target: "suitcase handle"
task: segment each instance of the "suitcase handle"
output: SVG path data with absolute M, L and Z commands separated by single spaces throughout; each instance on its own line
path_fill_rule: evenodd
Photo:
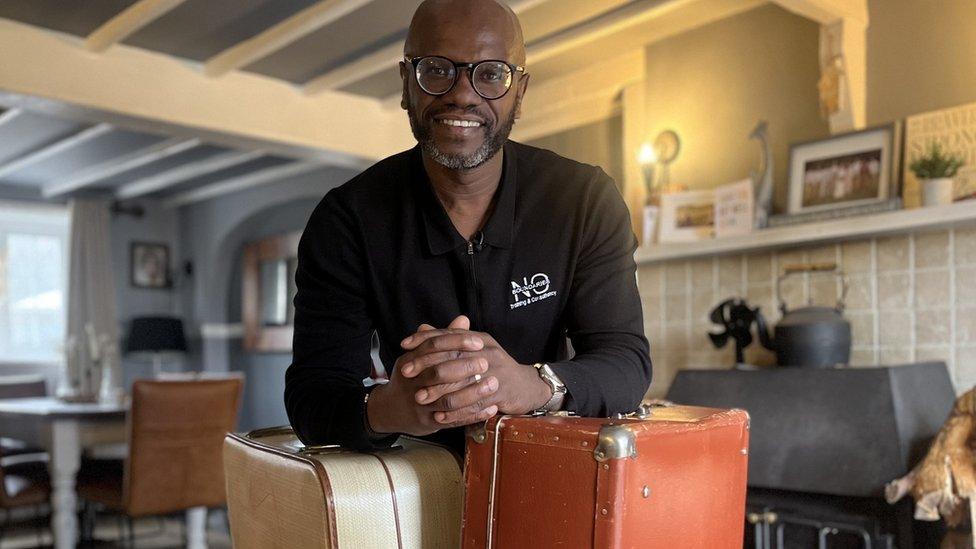
M 244 434 L 244 438 L 257 442 L 256 439 L 274 436 L 287 436 L 294 435 L 294 431 L 292 427 L 288 425 L 257 429 L 250 431 Z M 314 445 L 312 446 L 303 446 L 297 449 L 298 454 L 303 455 L 316 455 L 340 452 L 344 449 L 339 445 Z

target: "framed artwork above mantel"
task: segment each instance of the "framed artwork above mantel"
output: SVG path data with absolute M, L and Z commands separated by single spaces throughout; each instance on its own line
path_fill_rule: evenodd
M 250 352 L 290 352 L 292 346 L 294 314 L 293 300 L 296 292 L 295 279 L 295 270 L 297 266 L 297 251 L 301 233 L 297 231 L 251 242 L 245 246 L 243 257 L 242 290 L 242 319 L 244 327 L 243 349 Z

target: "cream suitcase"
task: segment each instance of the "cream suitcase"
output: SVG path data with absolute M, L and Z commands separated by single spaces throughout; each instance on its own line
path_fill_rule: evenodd
M 429 442 L 403 437 L 396 448 L 370 453 L 358 453 L 334 447 L 304 447 L 288 426 L 254 431 L 245 435 L 230 434 L 226 437 L 223 451 L 229 516 L 233 545 L 237 549 L 313 549 L 423 549 L 458 548 L 460 543 L 462 492 L 460 463 L 449 450 Z

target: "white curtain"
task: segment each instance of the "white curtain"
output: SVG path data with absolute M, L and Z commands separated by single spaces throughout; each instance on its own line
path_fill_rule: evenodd
M 61 380 L 61 386 L 73 395 L 94 396 L 98 394 L 103 364 L 108 360 L 110 368 L 118 368 L 118 347 L 119 335 L 114 274 L 111 252 L 110 213 L 110 201 L 103 199 L 72 199 L 69 203 L 71 218 L 65 357 L 66 361 L 66 379 Z M 112 375 L 111 383 L 118 384 L 118 375 Z

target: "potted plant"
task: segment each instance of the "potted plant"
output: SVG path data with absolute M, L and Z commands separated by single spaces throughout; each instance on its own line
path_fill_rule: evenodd
M 961 157 L 944 151 L 939 143 L 933 142 L 926 153 L 912 161 L 910 168 L 922 185 L 923 199 L 923 205 L 928 206 L 947 204 L 953 203 L 953 178 L 964 162 Z

